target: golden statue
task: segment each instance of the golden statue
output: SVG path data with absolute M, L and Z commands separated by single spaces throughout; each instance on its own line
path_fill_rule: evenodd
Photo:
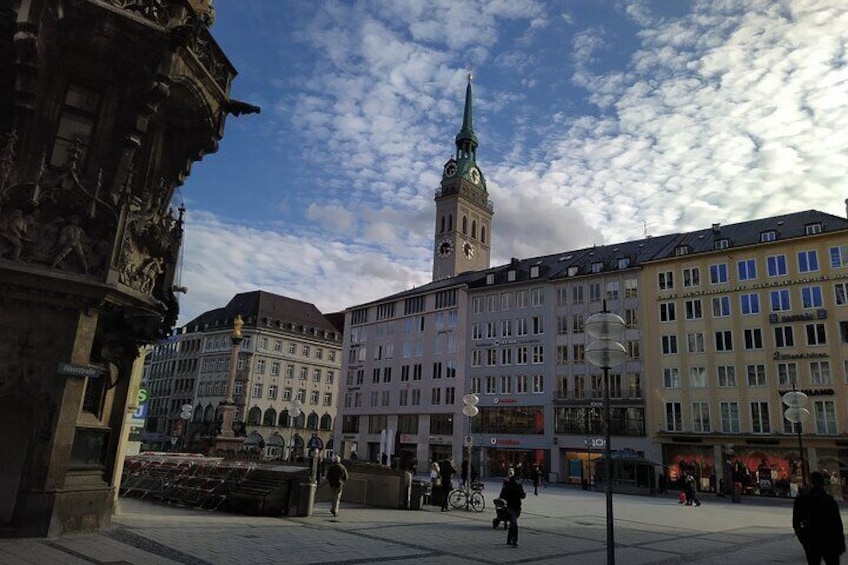
M 234 318 L 233 325 L 233 330 L 232 335 L 236 338 L 243 338 L 241 330 L 244 324 L 244 322 L 241 315 L 239 314 Z

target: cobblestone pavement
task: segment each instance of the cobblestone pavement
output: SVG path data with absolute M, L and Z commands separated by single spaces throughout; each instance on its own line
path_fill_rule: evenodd
M 296 563 L 300 565 L 391 563 L 422 565 L 518 564 L 550 565 L 568 562 L 592 565 L 606 563 L 605 494 L 559 487 L 541 489 L 538 497 L 529 492 L 521 517 L 518 549 L 506 545 L 504 529 L 493 530 L 491 500 L 498 483 L 488 483 L 486 491 L 488 507 L 483 513 L 460 511 L 441 512 L 433 506 L 422 510 L 386 510 L 343 504 L 338 518 L 330 515 L 328 503 L 318 503 L 312 518 L 254 517 L 165 506 L 159 503 L 123 499 L 110 529 L 96 533 L 64 536 L 50 539 L 0 539 L 0 564 L 87 564 L 112 565 Z M 756 501 L 745 497 L 741 505 L 704 495 L 702 507 L 679 506 L 676 497 L 648 497 L 615 495 L 615 537 L 617 562 L 623 565 L 656 564 L 804 564 L 803 553 L 791 530 L 791 500 Z

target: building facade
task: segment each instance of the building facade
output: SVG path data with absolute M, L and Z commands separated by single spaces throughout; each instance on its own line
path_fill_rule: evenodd
M 151 354 L 148 388 L 150 396 L 145 442 L 149 448 L 206 451 L 214 449 L 213 440 L 219 429 L 218 408 L 225 398 L 232 351 L 231 338 L 234 319 L 240 314 L 244 322 L 238 356 L 233 394 L 236 406 L 235 431 L 242 439 L 241 448 L 258 452 L 263 458 L 294 460 L 307 456 L 310 449 L 316 448 L 325 453 L 334 451 L 331 434 L 336 418 L 342 343 L 341 316 L 324 315 L 312 304 L 262 291 L 237 294 L 225 307 L 204 313 L 184 326 L 172 337 L 157 346 Z
M 5 429 L 22 431 L 0 436 L 4 465 L 0 474 L 0 529 L 5 535 L 42 536 L 109 526 L 122 461 L 123 427 L 133 389 L 134 368 L 140 347 L 168 335 L 178 316 L 176 268 L 183 233 L 182 209 L 172 209 L 172 195 L 185 179 L 193 163 L 218 148 L 227 115 L 258 110 L 229 97 L 236 72 L 210 34 L 211 14 L 209 1 L 27 0 L 0 4 L 0 284 L 3 288 L 0 309 L 0 419 Z
M 673 481 L 683 472 L 693 473 L 703 489 L 714 489 L 721 478 L 740 483 L 746 491 L 767 494 L 785 494 L 802 482 L 797 429 L 784 416 L 783 394 L 795 387 L 809 395 L 809 418 L 802 425 L 802 442 L 808 470 L 824 470 L 834 478 L 834 494 L 840 495 L 848 466 L 848 388 L 848 227 L 847 220 L 813 210 L 681 234 L 664 254 L 643 265 L 643 330 L 648 345 L 644 355 L 650 395 L 648 426 L 662 449 L 662 458 Z

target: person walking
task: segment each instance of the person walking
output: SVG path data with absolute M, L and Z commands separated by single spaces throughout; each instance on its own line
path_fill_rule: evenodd
M 540 484 L 541 480 L 541 472 L 540 468 L 538 464 L 537 464 L 532 467 L 531 474 L 532 481 L 534 490 L 534 495 L 538 496 L 538 488 Z
M 339 510 L 339 506 L 343 491 L 344 483 L 348 480 L 349 476 L 346 468 L 341 463 L 340 457 L 337 455 L 332 458 L 332 463 L 328 469 L 326 475 L 332 493 L 331 514 L 338 517 Z
M 452 457 L 448 457 L 439 464 L 440 472 L 441 487 L 443 496 L 442 501 L 441 511 L 449 511 L 449 495 L 452 490 L 452 476 L 457 473 L 457 468 Z
M 833 497 L 826 493 L 824 486 L 825 482 L 823 474 L 819 472 L 811 472 L 810 477 L 811 487 L 795 499 L 793 510 L 793 528 L 804 549 L 808 565 L 819 565 L 823 559 L 826 565 L 838 565 L 841 554 L 846 551 L 845 538 L 839 508 Z
M 509 524 L 506 543 L 517 548 L 518 534 L 518 519 L 521 513 L 522 501 L 526 496 L 523 486 L 517 481 L 514 469 L 509 469 L 507 473 L 507 479 L 504 484 L 500 493 L 499 498 L 503 499 L 506 503 L 506 508 L 509 519 Z
M 696 481 L 693 475 L 687 473 L 684 479 L 684 485 L 686 496 L 686 505 L 689 506 L 695 505 L 696 506 L 700 506 L 701 504 L 697 497 L 697 488 Z

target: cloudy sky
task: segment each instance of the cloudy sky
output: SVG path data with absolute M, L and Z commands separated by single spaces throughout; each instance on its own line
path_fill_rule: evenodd
M 492 228 L 493 264 L 605 242 L 623 241 L 813 208 L 844 216 L 848 180 L 848 4 L 843 0 L 378 0 L 366 1 L 214 0 L 218 19 L 211 31 L 239 71 L 232 97 L 262 106 L 262 114 L 229 118 L 220 151 L 197 164 L 178 196 L 188 208 L 182 279 L 190 292 L 181 299 L 181 324 L 206 310 L 224 305 L 233 294 L 260 288 L 310 302 L 326 313 L 343 309 L 430 281 L 435 219 L 434 194 L 461 123 L 467 64 L 474 67 L 475 129 L 480 142 L 478 159 L 496 209 Z

